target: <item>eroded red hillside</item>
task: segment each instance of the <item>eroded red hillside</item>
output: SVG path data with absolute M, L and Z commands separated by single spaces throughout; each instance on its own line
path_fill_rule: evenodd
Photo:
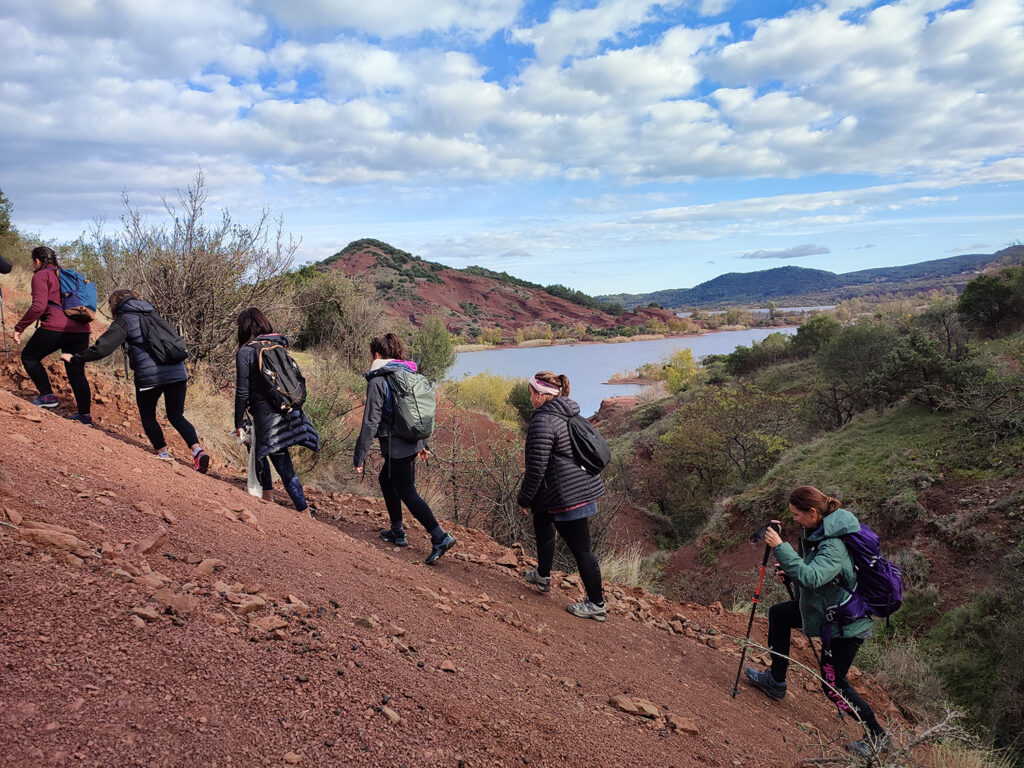
M 616 316 L 572 302 L 541 290 L 447 268 L 422 269 L 440 282 L 418 277 L 412 268 L 403 274 L 390 267 L 387 254 L 377 247 L 367 246 L 346 252 L 330 264 L 330 268 L 342 270 L 348 276 L 360 276 L 376 284 L 384 299 L 390 316 L 418 327 L 426 316 L 441 313 L 451 331 L 458 332 L 473 324 L 483 328 L 501 327 L 505 341 L 510 341 L 516 330 L 545 323 L 573 326 L 577 324 L 602 329 L 623 325 L 641 326 L 654 318 L 663 322 L 674 318 L 673 313 L 655 308 L 641 308 Z

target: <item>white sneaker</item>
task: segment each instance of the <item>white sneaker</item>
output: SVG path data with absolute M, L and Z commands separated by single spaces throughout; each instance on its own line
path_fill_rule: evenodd
M 605 621 L 607 616 L 607 610 L 603 605 L 599 606 L 591 601 L 588 597 L 582 602 L 567 605 L 566 610 L 575 616 L 582 618 L 589 618 L 601 622 Z

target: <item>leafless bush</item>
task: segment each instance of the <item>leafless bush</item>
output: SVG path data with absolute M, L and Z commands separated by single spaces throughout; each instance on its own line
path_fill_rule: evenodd
M 248 306 L 258 306 L 273 318 L 288 305 L 288 291 L 280 280 L 290 266 L 299 243 L 284 235 L 281 219 L 274 220 L 266 208 L 253 225 L 237 224 L 225 209 L 216 223 L 208 223 L 205 212 L 207 196 L 205 176 L 200 170 L 185 190 L 178 190 L 175 200 L 163 199 L 169 222 L 149 223 L 125 194 L 121 232 L 111 237 L 105 236 L 100 225 L 94 227 L 92 243 L 80 243 L 79 264 L 84 266 L 103 292 L 118 287 L 135 289 L 180 331 L 188 343 L 192 364 L 207 363 L 218 377 L 227 374 L 232 367 L 237 314 Z

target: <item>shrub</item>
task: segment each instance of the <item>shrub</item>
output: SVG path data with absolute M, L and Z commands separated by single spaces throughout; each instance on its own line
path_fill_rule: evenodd
M 944 711 L 944 694 L 942 682 L 926 661 L 917 641 L 910 634 L 897 632 L 885 634 L 878 633 L 867 642 L 858 656 L 858 663 L 863 669 L 872 673 L 903 711 L 921 722 L 938 718 Z
M 518 429 L 521 423 L 520 413 L 509 399 L 516 381 L 489 372 L 485 372 L 445 384 L 445 394 L 456 401 L 462 407 L 480 412 L 507 426 Z
M 448 330 L 444 320 L 440 315 L 431 315 L 425 318 L 420 328 L 413 333 L 410 346 L 410 353 L 418 365 L 419 372 L 434 382 L 442 380 L 456 361 L 455 342 Z
M 501 344 L 503 338 L 501 327 L 490 327 L 482 329 L 479 337 L 479 341 L 486 344 L 496 345 Z
M 338 355 L 349 368 L 368 361 L 370 339 L 386 331 L 388 318 L 375 289 L 364 281 L 349 278 L 338 270 L 328 270 L 302 274 L 303 270 L 297 277 L 292 301 L 299 315 L 299 330 L 296 341 L 300 348 L 322 348 L 329 354 Z
M 631 587 L 640 587 L 652 592 L 656 591 L 660 588 L 662 571 L 664 567 L 667 553 L 658 551 L 649 556 L 645 556 L 642 545 L 635 543 L 624 550 L 608 550 L 600 554 L 599 561 L 602 580 Z

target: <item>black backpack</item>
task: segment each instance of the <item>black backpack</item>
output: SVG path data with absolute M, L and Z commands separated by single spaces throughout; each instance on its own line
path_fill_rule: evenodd
M 272 408 L 280 413 L 286 413 L 302 408 L 307 397 L 306 383 L 297 363 L 288 352 L 285 344 L 271 339 L 258 339 L 248 343 L 256 352 L 255 369 L 266 384 L 266 397 Z
M 139 314 L 140 331 L 146 350 L 158 365 L 168 365 L 182 362 L 188 358 L 188 353 L 185 341 L 170 323 L 155 312 L 148 312 Z
M 607 466 L 611 459 L 611 452 L 607 443 L 597 430 L 584 418 L 578 414 L 570 417 L 558 413 L 554 414 L 566 421 L 572 452 L 572 458 L 579 467 L 589 475 L 596 476 Z

